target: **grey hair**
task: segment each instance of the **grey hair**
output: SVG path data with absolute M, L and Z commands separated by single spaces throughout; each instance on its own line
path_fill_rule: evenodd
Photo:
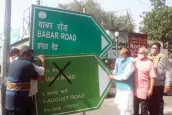
M 148 49 L 145 47 L 140 47 L 139 50 L 143 50 L 146 55 L 148 54 Z

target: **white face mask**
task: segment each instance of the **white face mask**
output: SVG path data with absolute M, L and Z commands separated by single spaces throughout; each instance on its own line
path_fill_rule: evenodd
M 145 56 L 142 54 L 138 54 L 138 58 L 141 59 L 143 59 Z

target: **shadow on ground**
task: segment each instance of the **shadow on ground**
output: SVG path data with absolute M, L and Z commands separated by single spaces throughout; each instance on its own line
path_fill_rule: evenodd
M 164 114 L 165 115 L 172 115 L 172 112 Z

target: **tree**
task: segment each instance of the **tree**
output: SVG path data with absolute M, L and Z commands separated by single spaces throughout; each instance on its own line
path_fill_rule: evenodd
M 120 16 L 115 18 L 114 20 L 115 24 L 114 22 L 114 28 L 118 30 L 123 30 L 131 32 L 133 32 L 134 28 L 135 30 L 135 25 L 133 20 L 130 16 L 129 18 L 129 15 L 125 15 L 127 16 Z
M 95 0 L 87 0 L 81 1 L 75 0 L 71 3 L 67 4 L 60 4 L 59 3 L 58 8 L 62 9 L 75 11 L 82 12 L 83 8 L 87 9 L 86 10 L 86 13 L 92 15 L 97 22 L 97 23 L 101 25 L 106 29 L 117 29 L 125 31 L 130 30 L 128 31 L 133 31 L 135 26 L 132 19 L 131 19 L 131 23 L 130 25 L 129 17 L 132 18 L 129 16 L 121 16 L 119 17 L 115 16 L 113 12 L 105 12 L 101 7 L 99 3 L 94 1 Z
M 163 42 L 164 43 L 166 42 L 169 35 L 172 35 L 172 19 L 171 21 L 172 17 L 172 8 L 164 8 L 160 9 L 157 9 L 159 10 L 154 9 L 151 11 L 144 13 L 144 15 L 142 17 L 143 19 L 141 23 L 140 31 L 144 33 L 147 33 L 149 37 L 149 39 L 154 40 L 159 40 Z
M 154 9 L 148 12 L 145 12 L 143 16 L 142 15 L 143 21 L 141 23 L 140 31 L 148 34 L 149 39 L 154 40 L 158 40 L 163 42 L 163 48 L 168 49 L 168 58 L 172 58 L 172 49 L 171 51 L 172 45 L 172 12 L 172 8 L 165 5 L 165 0 L 150 0 L 152 4 L 153 1 L 154 3 Z
M 167 7 L 165 5 L 166 0 L 150 0 L 151 4 L 154 8 L 155 9 Z

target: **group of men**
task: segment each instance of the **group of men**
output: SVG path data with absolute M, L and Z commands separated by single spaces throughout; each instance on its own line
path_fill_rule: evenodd
M 163 97 L 164 93 L 167 93 L 170 89 L 170 84 L 172 75 L 171 72 L 172 72 L 171 65 L 168 59 L 164 55 L 160 53 L 161 45 L 157 42 L 152 44 L 151 48 L 151 52 L 148 56 L 148 49 L 144 47 L 141 47 L 138 51 L 138 57 L 136 58 L 131 58 L 129 54 L 130 54 L 128 49 L 126 48 L 122 48 L 120 52 L 120 57 L 116 61 L 114 70 L 113 75 L 109 75 L 109 77 L 116 80 L 116 87 L 117 91 L 116 94 L 115 101 L 119 108 L 120 112 L 121 115 L 139 115 L 139 110 L 141 105 L 141 114 L 144 115 L 163 115 L 164 104 Z
M 28 46 L 23 46 L 20 50 L 16 48 L 12 49 L 10 57 L 10 63 L 8 71 L 7 83 L 6 94 L 5 106 L 6 112 L 4 112 L 8 115 L 36 115 L 35 102 L 35 96 L 38 90 L 37 87 L 37 80 L 43 81 L 44 80 L 45 66 L 45 59 L 43 55 L 39 55 L 38 58 L 41 62 L 42 64 L 40 67 L 34 64 L 34 59 L 33 55 L 34 51 Z
M 148 56 L 148 51 L 144 46 L 138 50 L 138 57 L 134 59 L 130 57 L 129 49 L 123 47 L 120 52 L 120 58 L 116 59 L 115 68 L 113 74 L 109 77 L 116 80 L 116 88 L 117 90 L 115 100 L 119 108 L 121 115 L 132 115 L 134 112 L 134 115 L 139 115 L 139 105 L 141 105 L 141 115 L 163 115 L 164 103 L 163 98 L 163 94 L 168 92 L 170 88 L 171 77 L 172 73 L 171 65 L 167 58 L 162 54 L 160 53 L 161 45 L 157 42 L 152 44 L 151 48 L 151 52 Z M 43 81 L 44 77 L 45 69 L 45 58 L 41 55 L 37 57 L 41 61 L 42 65 L 41 67 L 36 66 L 34 63 L 33 53 L 35 52 L 28 46 L 23 46 L 20 50 L 15 48 L 11 52 L 10 65 L 9 65 L 7 82 L 6 97 L 5 103 L 6 115 L 36 115 L 35 104 L 35 96 L 37 92 L 37 80 Z

